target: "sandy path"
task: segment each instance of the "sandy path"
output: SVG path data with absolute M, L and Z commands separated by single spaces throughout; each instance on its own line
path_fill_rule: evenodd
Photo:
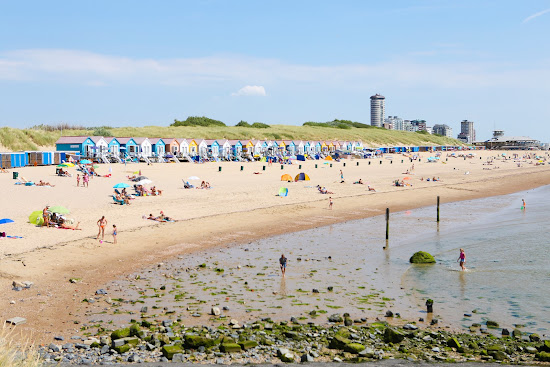
M 504 194 L 550 184 L 550 167 L 523 162 L 521 168 L 515 161 L 495 161 L 493 165 L 485 165 L 486 157 L 496 152 L 478 152 L 474 159 L 449 158 L 445 165 L 445 152 L 440 163 L 426 163 L 424 153 L 421 162 L 416 161 L 414 175 L 401 174 L 412 166 L 407 157 L 395 155 L 391 164 L 389 159 L 373 160 L 346 161 L 346 165 L 334 162 L 332 168 L 322 162 L 304 162 L 302 171 L 297 165 L 281 167 L 277 164 L 262 171 L 262 163 L 165 164 L 124 166 L 112 165 L 112 178 L 93 178 L 89 188 L 76 187 L 76 179 L 53 176 L 54 167 L 31 167 L 18 170 L 22 176 L 35 181 L 42 179 L 55 184 L 55 188 L 15 186 L 10 175 L 0 175 L 4 196 L 1 216 L 13 218 L 17 222 L 3 226 L 2 230 L 25 237 L 17 240 L 4 239 L 0 243 L 0 286 L 5 290 L 0 297 L 2 319 L 17 316 L 25 317 L 29 322 L 20 328 L 33 332 L 39 340 L 51 341 L 51 333 L 68 335 L 77 332 L 82 310 L 82 294 L 89 294 L 106 282 L 150 264 L 195 250 L 249 241 L 253 239 L 359 218 L 381 214 L 387 206 L 393 211 L 433 205 L 438 194 L 446 202 Z M 138 198 L 129 206 L 122 207 L 113 204 L 109 195 L 115 182 L 128 182 L 124 176 L 139 169 L 165 191 L 162 196 Z M 40 210 L 46 203 L 63 205 L 71 209 L 71 216 L 81 223 L 82 231 L 38 228 L 28 223 L 25 218 L 34 210 Z M 97 228 L 94 223 L 104 214 L 110 224 L 116 223 L 119 229 L 119 245 L 113 245 L 109 229 L 104 244 L 99 244 L 95 239 Z M 181 178 L 196 176 L 211 182 L 212 190 L 183 190 Z M 182 222 L 161 224 L 141 219 L 143 214 L 157 214 L 161 210 Z M 308 172 L 312 181 L 296 183 L 281 182 L 279 178 L 284 173 L 296 174 L 301 171 Z M 31 289 L 20 292 L 11 291 L 11 280 L 28 280 L 36 283 Z M 318 184 L 334 192 L 334 210 L 328 211 L 328 196 L 319 194 L 314 187 Z M 413 187 L 394 187 L 392 181 L 407 176 Z M 359 178 L 377 189 L 376 193 L 368 192 L 364 185 L 352 185 Z M 289 187 L 289 196 L 285 198 L 275 196 L 281 186 Z M 421 177 L 440 177 L 442 182 L 420 181 Z M 84 279 L 82 283 L 73 284 L 68 281 L 72 276 Z M 346 183 L 340 184 L 340 168 L 344 173 Z M 98 170 L 107 174 L 107 167 L 103 166 Z

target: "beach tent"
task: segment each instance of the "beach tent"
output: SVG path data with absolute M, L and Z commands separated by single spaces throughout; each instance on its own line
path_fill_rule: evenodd
M 331 156 L 327 156 L 325 159 L 325 160 L 330 161 L 334 160 L 333 159 Z
M 288 188 L 285 188 L 283 187 L 279 189 L 279 191 L 278 196 L 282 197 L 286 197 L 288 194 Z
M 288 174 L 285 174 L 281 176 L 281 181 L 293 181 L 292 176 Z
M 296 183 L 298 181 L 309 181 L 310 179 L 308 175 L 304 173 L 298 173 L 300 174 L 296 175 L 295 179 Z

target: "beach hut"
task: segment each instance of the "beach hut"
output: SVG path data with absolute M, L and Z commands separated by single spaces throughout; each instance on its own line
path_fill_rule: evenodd
M 254 143 L 250 140 L 243 140 L 241 141 L 243 152 L 245 153 L 252 156 L 254 153 Z
M 225 159 L 228 159 L 231 153 L 231 145 L 227 139 L 223 139 L 217 141 L 219 148 L 220 155 Z
M 207 139 L 209 140 L 205 140 L 209 154 L 213 157 L 216 158 L 218 158 L 220 154 L 220 145 L 217 140 Z
M 189 144 L 188 148 L 189 152 L 190 157 L 194 157 L 198 156 L 198 146 L 197 142 L 193 139 L 190 139 L 188 143 Z
M 84 136 L 61 136 L 56 142 L 56 151 L 75 152 L 82 156 L 87 156 L 91 157 L 93 154 L 93 148 L 95 145 L 94 141 L 90 137 Z
M 283 141 L 284 146 L 284 150 L 286 153 L 286 154 L 291 156 L 295 155 L 295 151 L 296 147 L 293 141 Z
M 197 144 L 197 148 L 198 154 L 201 158 L 207 158 L 208 156 L 208 149 L 209 151 L 208 143 L 203 139 L 199 139 L 195 140 Z
M 162 138 L 165 144 L 165 151 L 174 155 L 177 155 L 180 149 L 180 144 L 178 140 L 179 139 L 171 138 Z
M 255 156 L 261 156 L 265 148 L 264 143 L 263 141 L 259 140 L 254 140 L 252 141 L 253 145 L 252 154 Z
M 293 141 L 293 143 L 295 147 L 295 154 L 298 155 L 304 155 L 305 151 L 305 145 L 303 141 Z
M 16 168 L 23 167 L 28 165 L 28 157 L 26 153 L 24 152 L 17 152 L 15 153 L 4 153 L 3 156 L 8 155 L 9 157 L 9 161 L 10 167 L 3 167 L 6 168 Z M 3 157 L 3 162 L 4 160 L 7 164 L 8 159 Z
M 108 145 L 107 148 L 108 152 L 114 155 L 117 155 L 117 157 L 120 153 L 120 143 L 117 138 L 113 137 L 106 137 L 105 139 Z
M 233 154 L 235 156 L 240 156 L 242 151 L 242 143 L 238 140 L 228 140 L 229 143 L 231 147 L 231 154 Z
M 93 157 L 100 157 L 105 155 L 108 151 L 108 143 L 104 137 L 98 136 L 91 136 L 90 139 L 94 142 L 94 146 L 92 147 L 92 151 Z
M 179 144 L 179 151 L 182 156 L 188 155 L 189 153 L 189 140 L 187 139 L 180 138 L 179 140 L 178 138 Z
M 362 141 L 356 141 L 353 143 L 353 147 L 355 151 L 362 151 L 364 149 L 364 145 L 363 145 Z
M 151 144 L 152 151 L 152 155 L 161 157 L 165 155 L 166 151 L 166 145 L 163 139 L 161 138 L 151 138 L 149 140 Z
M 138 156 L 139 152 L 139 146 L 135 141 L 133 138 L 125 137 L 121 137 L 117 138 L 120 144 L 120 148 L 119 148 L 124 154 L 129 156 L 134 157 Z
M 133 138 L 135 142 L 139 147 L 139 152 L 142 156 L 147 157 L 151 157 L 153 153 L 151 141 L 148 138 L 144 137 L 135 137 Z

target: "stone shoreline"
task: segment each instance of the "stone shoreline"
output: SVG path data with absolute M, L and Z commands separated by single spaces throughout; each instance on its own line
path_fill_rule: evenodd
M 402 326 L 392 326 L 385 322 L 368 323 L 365 319 L 352 320 L 348 314 L 335 314 L 328 316 L 331 321 L 325 326 L 312 323 L 302 324 L 293 317 L 290 322 L 274 322 L 269 318 L 241 325 L 235 319 L 217 327 L 185 327 L 180 320 L 151 320 L 148 316 L 135 321 L 129 327 L 112 331 L 102 330 L 95 336 L 74 336 L 68 341 L 58 336 L 51 344 L 38 348 L 44 362 L 71 364 L 99 364 L 106 365 L 118 363 L 173 362 L 208 364 L 251 364 L 309 362 L 365 362 L 392 359 L 411 361 L 442 362 L 494 362 L 515 364 L 529 364 L 550 362 L 550 340 L 542 340 L 537 334 L 524 335 L 517 329 L 510 335 L 497 337 L 489 333 L 486 328 L 495 327 L 489 321 L 487 325 L 474 325 L 470 334 L 456 333 L 438 329 L 436 323 L 432 328 L 420 329 L 414 323 L 407 323 Z

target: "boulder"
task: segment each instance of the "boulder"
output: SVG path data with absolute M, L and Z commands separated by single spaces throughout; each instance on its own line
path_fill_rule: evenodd
M 345 318 L 344 319 L 344 325 L 347 326 L 352 326 L 353 324 L 353 320 L 351 318 L 347 317 Z
M 186 334 L 184 338 L 184 344 L 186 348 L 195 349 L 196 349 L 202 346 L 206 348 L 210 348 L 216 344 L 216 340 L 211 338 L 208 338 L 203 336 L 188 334 Z
M 385 329 L 384 334 L 384 342 L 389 343 L 395 343 L 393 344 L 399 343 L 404 340 L 405 335 L 402 333 L 389 327 Z
M 536 355 L 536 359 L 540 361 L 546 362 L 550 362 L 550 352 L 549 352 L 542 351 L 537 354 Z
M 239 344 L 233 343 L 223 343 L 225 344 L 221 344 L 220 349 L 222 352 L 227 353 L 236 353 L 241 352 L 241 347 Z
M 434 263 L 436 262 L 433 256 L 430 254 L 426 252 L 422 251 L 418 251 L 409 259 L 410 263 L 419 264 L 427 264 Z
M 337 334 L 336 334 L 331 340 L 329 344 L 329 348 L 334 349 L 340 349 L 340 350 L 344 349 L 347 344 L 351 344 L 352 342 L 348 339 L 341 335 Z
M 499 327 L 499 323 L 495 321 L 489 320 L 487 320 L 486 323 L 487 328 L 497 328 Z
M 172 361 L 174 354 L 182 353 L 184 352 L 181 346 L 182 345 L 177 344 L 175 345 L 164 345 L 161 349 L 161 351 L 164 357 Z
M 328 321 L 331 322 L 337 323 L 341 323 L 343 320 L 342 316 L 338 314 L 333 314 L 328 317 Z
M 532 342 L 536 342 L 540 341 L 540 336 L 538 334 L 534 333 L 529 335 L 529 340 Z
M 550 352 L 550 340 L 545 340 L 541 348 L 541 351 Z
M 514 329 L 512 333 L 512 336 L 517 339 L 520 339 L 522 336 L 522 332 L 518 329 Z
M 507 328 L 503 328 L 502 331 L 502 336 L 509 336 L 510 334 L 509 330 Z
M 246 351 L 247 350 L 254 348 L 258 346 L 258 343 L 255 341 L 251 340 L 247 340 L 238 343 L 242 349 Z
M 456 337 L 452 337 L 447 340 L 447 344 L 449 347 L 458 349 L 461 348 L 461 344 L 460 343 Z
M 212 307 L 211 310 L 211 315 L 218 316 L 222 315 L 221 314 L 221 309 L 220 311 L 219 307 Z
M 344 351 L 354 354 L 358 354 L 366 348 L 364 345 L 357 343 L 349 343 L 344 346 Z
M 122 354 L 127 352 L 131 349 L 131 345 L 129 344 L 125 344 L 123 345 L 117 346 L 113 348 L 111 348 L 117 352 L 117 353 Z
M 111 335 L 111 340 L 121 339 L 130 336 L 130 328 L 125 328 L 121 329 L 118 329 L 112 332 Z

